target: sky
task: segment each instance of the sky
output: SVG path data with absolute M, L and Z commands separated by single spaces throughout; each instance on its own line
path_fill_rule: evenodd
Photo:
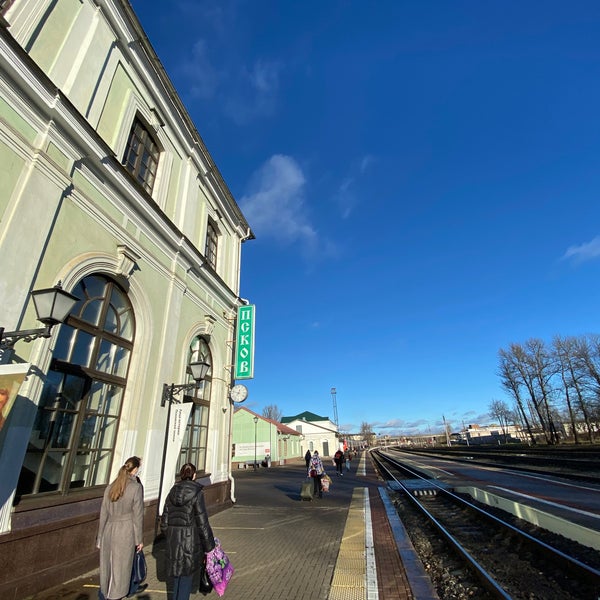
M 256 306 L 255 379 L 244 381 L 250 392 L 244 406 L 258 412 L 273 404 L 287 417 L 308 411 L 337 420 L 341 431 L 358 432 L 364 422 L 380 435 L 439 432 L 445 420 L 455 432 L 464 424 L 493 422 L 487 411 L 492 400 L 512 401 L 500 386 L 497 351 L 536 337 L 551 343 L 553 336 L 598 333 L 600 264 L 600 5 L 599 1 L 454 0 L 371 1 L 172 0 L 168 3 L 133 0 L 131 4 L 228 186 L 257 237 L 242 246 L 241 296 Z

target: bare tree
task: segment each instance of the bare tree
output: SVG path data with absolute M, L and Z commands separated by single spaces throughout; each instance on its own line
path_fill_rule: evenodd
M 539 406 L 536 407 L 539 413 L 543 414 L 542 422 L 546 429 L 545 433 L 548 444 L 556 444 L 560 442 L 560 438 L 556 429 L 554 416 L 554 410 L 552 404 L 552 379 L 557 372 L 556 361 L 554 355 L 549 350 L 544 341 L 536 338 L 532 338 L 526 342 L 527 358 L 532 376 L 538 391 L 537 398 Z
M 375 437 L 372 427 L 369 423 L 362 421 L 360 428 L 360 435 L 367 445 L 371 446 Z
M 510 393 L 515 400 L 517 410 L 520 417 L 526 428 L 530 440 L 532 444 L 536 444 L 536 440 L 526 411 L 524 402 L 521 396 L 521 383 L 522 379 L 516 366 L 516 360 L 511 351 L 501 350 L 499 352 L 499 358 L 500 362 L 499 371 L 502 386 Z
M 498 421 L 502 431 L 504 443 L 507 443 L 507 429 L 511 415 L 511 411 L 507 403 L 501 400 L 493 399 L 489 405 L 488 410 L 491 416 L 496 418 Z
M 564 389 L 566 403 L 575 443 L 579 445 L 579 429 L 577 424 L 579 417 L 583 417 L 588 434 L 589 441 L 593 444 L 594 438 L 589 412 L 588 400 L 586 396 L 586 372 L 585 361 L 580 360 L 582 356 L 590 354 L 586 340 L 573 337 L 565 337 L 555 336 L 553 343 L 555 351 L 560 367 L 560 374 Z
M 588 336 L 586 337 L 576 338 L 574 344 L 574 360 L 578 377 L 579 387 L 581 392 L 578 396 L 579 408 L 584 419 L 587 428 L 590 441 L 593 442 L 594 438 L 592 420 L 598 420 L 597 402 L 600 395 L 600 377 L 598 364 L 599 360 L 598 351 L 600 344 L 598 340 L 598 336 Z M 594 398 L 596 401 L 596 410 L 594 410 Z
M 270 419 L 274 421 L 280 422 L 283 415 L 280 409 L 276 405 L 272 404 L 273 405 L 268 405 L 263 409 L 262 414 L 263 417 Z

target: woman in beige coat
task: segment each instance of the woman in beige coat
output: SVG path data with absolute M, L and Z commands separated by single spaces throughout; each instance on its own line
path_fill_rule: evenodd
M 128 595 L 133 564 L 134 552 L 143 549 L 143 495 L 142 486 L 136 478 L 141 462 L 138 457 L 130 457 L 120 469 L 116 479 L 105 490 L 101 509 L 97 545 L 100 551 L 100 598 L 104 597 L 108 600 L 120 600 Z

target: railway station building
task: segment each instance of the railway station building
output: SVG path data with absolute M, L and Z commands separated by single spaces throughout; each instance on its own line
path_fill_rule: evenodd
M 141 456 L 147 535 L 154 533 L 162 491 L 173 483 L 178 466 L 189 461 L 199 466 L 210 512 L 231 506 L 231 426 L 234 412 L 228 395 L 232 382 L 237 309 L 244 304 L 239 291 L 242 244 L 254 236 L 127 0 L 0 0 L 0 329 L 0 392 L 5 393 L 0 430 L 0 597 L 17 600 L 97 567 L 96 532 L 102 493 L 129 456 Z M 44 317 L 40 290 L 72 303 L 63 317 Z M 189 375 L 190 365 L 202 367 L 202 375 Z
M 282 417 L 281 422 L 296 431 L 304 437 L 303 441 L 302 454 L 308 450 L 311 452 L 318 451 L 321 456 L 333 456 L 341 443 L 337 426 L 326 416 L 321 416 L 309 411 L 304 412 L 291 416 Z

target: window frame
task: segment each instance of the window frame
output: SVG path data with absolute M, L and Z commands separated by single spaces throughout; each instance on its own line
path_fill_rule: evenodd
M 209 218 L 207 222 L 204 255 L 209 265 L 215 270 L 217 269 L 218 254 L 220 233 L 216 223 L 214 220 Z
M 152 194 L 157 178 L 162 149 L 156 137 L 152 132 L 151 126 L 138 113 L 134 116 L 123 153 L 122 165 L 130 175 L 148 194 Z M 134 147 L 134 139 L 138 141 Z M 148 157 L 148 161 L 144 161 L 144 157 Z
M 176 471 L 177 473 L 185 463 L 190 462 L 196 466 L 199 476 L 203 477 L 207 475 L 206 468 L 212 387 L 212 374 L 213 362 L 208 340 L 204 335 L 198 335 L 191 341 L 188 353 L 188 364 L 197 361 L 207 362 L 210 366 L 206 376 L 194 390 L 192 394 L 183 396 L 183 402 L 193 402 L 180 451 Z M 195 438 L 201 442 L 199 446 L 192 445 Z M 187 377 L 191 380 L 191 375 Z
M 23 501 L 34 506 L 38 498 L 51 499 L 51 504 L 63 502 L 75 494 L 91 494 L 108 484 L 117 446 L 118 436 L 135 336 L 135 318 L 131 302 L 126 292 L 112 279 L 102 274 L 92 274 L 81 279 L 74 289 L 80 299 L 59 332 L 38 406 L 18 484 L 15 505 Z M 119 348 L 125 350 L 126 366 L 121 372 L 114 373 L 114 360 Z M 86 312 L 94 302 L 99 303 L 99 310 Z M 84 341 L 83 352 L 76 345 L 82 334 Z M 115 324 L 119 320 L 122 336 L 114 332 Z M 81 317 L 95 315 L 94 323 Z

